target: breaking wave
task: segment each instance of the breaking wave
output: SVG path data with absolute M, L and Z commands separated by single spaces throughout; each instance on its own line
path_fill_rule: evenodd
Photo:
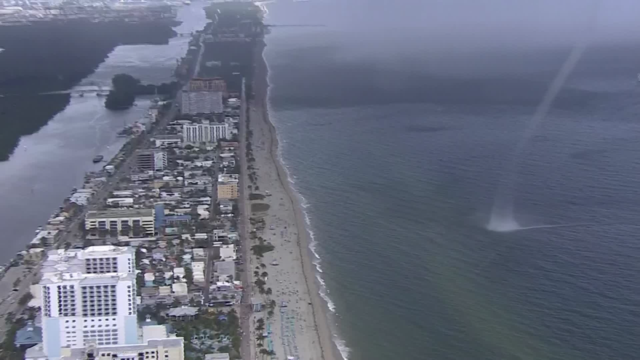
M 287 178 L 290 187 L 297 198 L 298 205 L 300 206 L 305 218 L 305 227 L 310 239 L 308 248 L 313 255 L 312 262 L 316 270 L 315 276 L 320 286 L 318 292 L 320 296 L 326 303 L 328 308 L 332 314 L 336 314 L 336 308 L 335 304 L 329 296 L 329 291 L 322 276 L 323 272 L 321 264 L 322 260 L 317 250 L 317 241 L 314 233 L 312 229 L 311 220 L 308 210 L 310 204 L 302 194 L 295 187 L 296 182 L 294 176 L 292 176 L 290 170 L 283 157 L 283 145 L 286 143 L 280 139 L 280 135 L 276 128 L 275 135 L 279 145 L 277 152 L 278 159 L 286 173 Z M 343 359 L 348 360 L 349 358 L 350 349 L 344 340 L 338 336 L 336 332 L 333 332 L 332 337 L 335 344 Z M 271 83 L 269 79 L 271 72 L 265 58 L 263 52 L 263 58 L 267 66 L 268 73 L 267 80 L 271 88 Z M 269 100 L 269 92 L 268 90 L 267 99 L 268 114 L 272 114 L 271 107 Z

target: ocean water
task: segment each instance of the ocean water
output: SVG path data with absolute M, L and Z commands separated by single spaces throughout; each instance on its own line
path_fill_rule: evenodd
M 281 143 L 281 154 L 296 190 L 301 194 L 313 236 L 322 288 L 343 356 L 353 360 L 394 359 L 634 359 L 640 351 L 640 306 L 638 224 L 640 193 L 640 86 L 635 79 L 640 68 L 640 38 L 592 43 L 551 110 L 530 139 L 518 163 L 512 209 L 522 231 L 496 232 L 486 229 L 499 182 L 509 175 L 504 172 L 545 89 L 571 48 L 571 41 L 545 45 L 534 41 L 514 46 L 471 33 L 460 35 L 460 41 L 473 39 L 457 48 L 426 37 L 398 36 L 344 26 L 328 15 L 327 2 L 269 4 L 269 24 L 324 23 L 324 28 L 274 28 L 267 40 L 265 55 L 270 71 L 270 112 Z
M 4 250 L 0 257 L 0 262 L 7 262 L 33 239 L 37 227 L 45 224 L 50 215 L 56 211 L 73 187 L 81 186 L 85 172 L 99 169 L 105 164 L 93 164 L 91 160 L 96 154 L 103 154 L 107 160 L 113 157 L 124 143 L 124 139 L 117 137 L 117 132 L 127 125 L 144 120 L 151 102 L 151 98 L 141 98 L 136 101 L 136 106 L 123 112 L 112 112 L 104 109 L 104 98 L 89 95 L 82 97 L 72 97 L 69 105 L 36 133 L 22 137 L 17 148 L 8 160 L 0 163 L 0 231 L 0 243 Z M 170 82 L 178 59 L 186 54 L 189 37 L 175 37 L 165 45 L 118 46 L 92 75 L 83 80 L 78 86 L 93 85 L 109 85 L 113 75 L 126 72 L 148 83 Z M 184 22 L 174 29 L 180 33 L 187 33 L 203 28 L 206 23 L 202 2 L 195 2 L 192 6 L 179 8 L 178 19 Z

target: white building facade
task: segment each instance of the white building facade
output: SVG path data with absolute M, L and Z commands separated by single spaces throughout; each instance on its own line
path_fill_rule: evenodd
M 154 234 L 155 228 L 154 209 L 112 209 L 103 211 L 89 211 L 85 217 L 85 229 L 90 230 L 103 230 L 112 231 L 133 230 L 134 232 L 138 229 L 145 234 Z
M 68 271 L 89 274 L 124 273 L 135 273 L 135 250 L 130 247 L 121 247 L 106 245 L 104 246 L 93 246 L 82 249 L 75 249 L 65 250 L 61 249 L 48 251 L 47 258 L 43 263 L 43 273 L 54 272 L 61 269 L 63 265 Z
M 132 248 L 108 246 L 98 246 L 80 250 L 52 250 L 43 265 L 42 278 L 39 284 L 42 301 L 43 350 L 50 360 L 61 359 L 61 348 L 82 348 L 90 344 L 96 344 L 100 346 L 134 344 L 138 342 L 136 299 L 135 254 Z
M 229 125 L 225 123 L 217 124 L 219 123 L 212 123 L 204 122 L 201 124 L 187 124 L 183 125 L 183 142 L 194 144 L 205 142 L 203 143 L 214 143 L 222 139 L 229 139 Z

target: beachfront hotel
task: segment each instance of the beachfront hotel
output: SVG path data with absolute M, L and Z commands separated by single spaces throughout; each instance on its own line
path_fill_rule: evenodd
M 96 246 L 81 250 L 52 250 L 42 266 L 42 278 L 38 285 L 41 293 L 43 322 L 43 351 L 49 359 L 60 359 L 62 347 L 83 348 L 89 344 L 106 345 L 134 344 L 138 342 L 136 298 L 135 255 L 132 248 L 108 246 Z
M 102 211 L 89 211 L 85 217 L 85 229 L 89 231 L 113 231 L 132 230 L 135 232 L 139 229 L 141 233 L 144 232 L 141 236 L 146 235 L 153 235 L 155 230 L 154 215 L 154 209 L 110 209 Z
M 218 140 L 229 139 L 229 125 L 226 123 L 210 123 L 205 120 L 201 123 L 183 124 L 183 142 L 188 144 L 211 143 L 216 143 Z
M 70 271 L 80 272 L 87 274 L 128 273 L 133 273 L 135 269 L 135 252 L 133 248 L 129 247 L 120 247 L 107 245 L 105 246 L 93 246 L 82 249 L 78 249 L 62 250 L 64 249 L 51 250 L 47 252 L 47 258 L 43 263 L 43 273 L 48 272 L 54 272 L 63 265 Z

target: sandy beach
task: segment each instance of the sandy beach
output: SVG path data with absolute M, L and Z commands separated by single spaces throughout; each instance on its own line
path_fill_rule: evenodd
M 262 259 L 252 255 L 247 266 L 248 278 L 252 284 L 257 280 L 256 274 L 265 281 L 264 289 L 272 295 L 260 294 L 256 285 L 252 286 L 252 297 L 261 297 L 267 306 L 273 299 L 277 303 L 272 316 L 268 316 L 268 306 L 261 312 L 253 313 L 249 319 L 251 331 L 251 353 L 253 358 L 260 358 L 255 326 L 261 317 L 265 322 L 265 332 L 270 335 L 262 343 L 264 348 L 274 350 L 276 359 L 286 359 L 290 357 L 307 360 L 332 360 L 341 358 L 333 341 L 324 304 L 319 295 L 309 247 L 309 235 L 305 227 L 305 218 L 297 197 L 290 186 L 286 172 L 278 158 L 278 144 L 275 130 L 268 117 L 267 96 L 268 92 L 267 67 L 262 56 L 262 48 L 258 48 L 256 56 L 256 75 L 254 85 L 255 100 L 249 102 L 249 128 L 252 133 L 251 139 L 258 190 L 253 191 L 270 195 L 261 200 L 249 201 L 247 184 L 251 184 L 247 178 L 248 172 L 244 172 L 244 207 L 253 219 L 263 218 L 265 222 L 264 229 L 256 234 L 275 246 L 274 250 L 266 253 Z M 256 204 L 266 204 L 270 207 L 266 211 L 252 212 L 252 206 Z M 251 240 L 251 245 L 258 244 L 257 240 Z

